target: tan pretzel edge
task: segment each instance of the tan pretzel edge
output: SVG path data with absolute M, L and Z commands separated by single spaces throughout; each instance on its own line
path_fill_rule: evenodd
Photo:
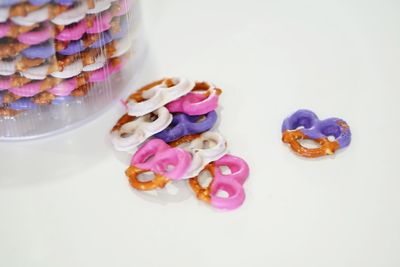
M 208 92 L 209 87 L 210 87 L 208 83 L 204 82 L 196 82 L 195 87 L 191 90 L 194 91 L 207 91 L 203 94 L 208 97 L 210 94 L 209 90 Z M 222 94 L 222 90 L 218 88 L 216 88 L 215 91 L 218 96 Z
M 168 88 L 173 87 L 174 83 L 172 79 L 166 78 L 168 79 L 164 79 L 156 81 L 146 85 L 138 90 L 134 93 L 130 95 L 127 99 L 127 101 L 132 100 L 136 101 L 137 102 L 141 102 L 145 100 L 143 97 L 143 93 L 163 83 L 164 81 Z
M 335 141 L 331 141 L 327 138 L 314 139 L 309 137 L 302 132 L 298 130 L 294 131 L 285 131 L 283 134 L 282 141 L 290 145 L 291 149 L 295 152 L 305 157 L 311 158 L 315 158 L 327 155 L 332 155 L 340 147 L 339 143 Z M 318 148 L 314 148 L 312 149 L 304 147 L 299 143 L 299 140 L 312 140 L 318 143 L 321 146 Z
M 179 139 L 172 142 L 168 143 L 171 147 L 176 147 L 182 144 L 190 142 L 200 137 L 202 135 L 200 134 L 194 134 L 190 135 L 184 136 L 180 138 Z
M 170 180 L 163 176 L 158 174 L 154 174 L 155 176 L 153 180 L 143 182 L 138 180 L 138 176 L 143 173 L 148 172 L 147 170 L 143 170 L 134 166 L 130 166 L 126 171 L 125 173 L 129 179 L 131 186 L 138 190 L 142 191 L 146 191 L 151 190 L 158 188 L 164 188 L 165 186 L 169 181 Z
M 132 122 L 136 118 L 135 116 L 131 116 L 126 113 L 126 114 L 123 115 L 117 122 L 114 126 L 111 131 L 112 132 L 120 130 L 123 125 L 127 123 Z
M 210 190 L 213 181 L 211 181 L 207 188 L 203 188 L 200 184 L 198 178 L 200 177 L 198 176 L 189 179 L 189 184 L 196 195 L 198 199 L 208 203 L 211 201 Z M 212 177 L 214 177 L 215 171 L 215 167 L 214 163 L 210 163 L 202 170 L 208 170 L 210 173 Z

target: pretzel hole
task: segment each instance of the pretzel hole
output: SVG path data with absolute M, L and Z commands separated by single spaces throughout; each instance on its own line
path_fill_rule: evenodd
M 208 83 L 204 82 L 197 82 L 195 86 L 192 91 L 193 92 L 204 92 L 210 89 L 210 87 Z
M 175 167 L 175 166 L 171 164 L 167 164 L 169 165 L 165 166 L 165 171 L 168 173 L 174 171 Z
M 328 136 L 327 138 L 330 142 L 334 142 L 336 139 L 336 137 L 332 135 Z
M 129 133 L 130 132 L 123 132 L 125 133 L 121 133 L 120 135 L 122 138 L 126 138 L 131 136 L 132 134 L 133 136 L 133 132 Z
M 300 139 L 302 140 L 298 140 L 298 141 L 302 147 L 309 149 L 316 149 L 321 147 L 321 146 L 317 141 L 310 139 Z
M 232 170 L 227 166 L 220 166 L 218 167 L 220 171 L 223 175 L 228 175 L 232 174 Z
M 295 130 L 308 129 L 312 127 L 313 126 L 313 122 L 311 118 L 305 117 L 301 117 L 294 121 L 291 126 L 291 130 Z
M 159 117 L 158 115 L 154 113 L 150 113 L 148 119 L 149 122 L 153 122 L 157 120 Z
M 208 149 L 214 147 L 216 144 L 217 143 L 213 140 L 204 140 L 202 143 L 202 149 Z
M 213 179 L 211 173 L 207 170 L 205 170 L 201 172 L 198 177 L 198 181 L 201 187 L 204 188 L 208 188 L 210 185 Z
M 204 115 L 201 116 L 200 115 L 198 119 L 197 117 L 196 123 L 199 123 L 204 121 L 205 119 L 206 121 L 206 116 Z
M 229 197 L 229 193 L 228 192 L 221 189 L 219 189 L 216 194 L 217 197 L 223 198 L 227 198 Z
M 155 174 L 153 172 L 149 171 L 148 172 L 140 173 L 137 177 L 138 180 L 142 182 L 146 182 L 154 180 L 155 176 Z
M 145 163 L 152 160 L 155 156 L 155 154 L 152 154 L 148 155 L 145 159 L 144 157 L 143 163 Z

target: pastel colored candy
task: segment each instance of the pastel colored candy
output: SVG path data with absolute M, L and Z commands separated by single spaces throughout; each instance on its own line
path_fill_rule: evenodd
M 78 82 L 76 78 L 72 78 L 62 82 L 49 90 L 49 92 L 57 96 L 66 96 L 70 95 L 71 92 L 78 87 Z
M 38 107 L 37 104 L 33 103 L 30 98 L 23 97 L 25 98 L 21 98 L 9 104 L 9 106 L 11 109 L 18 110 L 32 110 L 37 108 Z
M 10 8 L 8 7 L 0 7 L 0 23 L 6 22 L 9 16 L 9 14 Z
M 0 75 L 9 76 L 9 75 L 13 75 L 16 71 L 16 67 L 18 60 L 19 62 L 20 57 L 17 57 L 11 60 L 0 60 Z
M 52 42 L 45 42 L 37 45 L 33 46 L 32 46 L 22 51 L 22 55 L 23 55 L 28 58 L 34 59 L 35 58 L 40 58 L 45 59 L 49 58 L 55 54 L 55 50 L 54 46 Z
M 291 131 L 295 130 L 300 127 L 302 127 L 301 131 L 310 138 L 314 139 L 325 138 L 329 136 L 334 136 L 339 144 L 341 148 L 345 148 L 350 144 L 351 140 L 351 133 L 349 127 L 342 127 L 344 120 L 337 118 L 331 118 L 324 120 L 320 120 L 314 112 L 307 110 L 299 110 L 285 120 L 282 127 L 282 131 Z
M 214 132 L 210 131 L 203 133 L 198 137 L 188 143 L 183 149 L 187 151 L 191 154 L 192 158 L 191 165 L 187 173 L 184 178 L 187 179 L 197 176 L 204 168 L 208 164 L 219 159 L 225 155 L 228 151 L 226 142 L 224 138 L 220 133 Z M 204 144 L 210 144 L 207 146 Z
M 7 89 L 11 92 L 19 96 L 26 97 L 31 97 L 39 93 L 41 88 L 41 82 L 32 82 L 17 88 L 13 88 Z
M 283 139 L 284 142 L 290 144 L 293 150 L 306 157 L 317 157 L 334 153 L 336 149 L 345 148 L 351 143 L 351 132 L 349 126 L 344 120 L 337 118 L 331 118 L 323 120 L 320 120 L 314 112 L 307 110 L 299 110 L 284 120 L 282 127 Z M 321 143 L 321 147 L 313 149 L 303 147 L 298 141 L 300 139 L 311 139 Z M 333 138 L 335 140 L 330 140 L 329 138 Z
M 55 3 L 66 6 L 70 6 L 73 5 L 75 0 L 54 0 L 55 2 Z
M 181 113 L 173 114 L 173 119 L 170 125 L 166 129 L 161 132 L 156 134 L 155 137 L 163 140 L 168 143 L 177 140 L 182 137 L 188 135 L 201 133 L 205 132 L 209 130 L 213 127 L 217 120 L 217 115 L 215 111 L 212 111 L 202 116 L 191 116 Z M 200 120 L 203 116 L 204 119 Z
M 28 13 L 28 15 L 26 16 L 20 16 L 12 17 L 11 20 L 15 23 L 19 25 L 26 26 L 31 26 L 37 23 L 43 22 L 47 20 L 49 15 L 49 10 L 48 5 L 46 5 L 41 8 L 32 12 Z
M 33 5 L 37 5 L 35 6 L 42 5 L 46 4 L 52 1 L 50 0 L 29 0 L 29 4 L 30 3 Z
M 148 170 L 172 180 L 181 180 L 186 173 L 189 167 L 191 159 L 190 154 L 183 150 L 179 148 L 171 148 L 170 146 L 160 139 L 152 139 L 142 146 L 134 155 L 131 162 L 131 165 L 144 170 Z M 172 165 L 173 169 L 169 170 Z
M 0 7 L 6 7 L 14 5 L 19 3 L 23 1 L 20 0 L 0 0 Z
M 11 27 L 10 23 L 8 22 L 4 23 L 0 23 L 0 38 L 5 37 L 8 33 Z
M 99 33 L 103 32 L 110 29 L 111 28 L 111 24 L 112 16 L 111 12 L 107 11 L 98 15 L 94 21 L 93 26 L 87 29 L 86 32 L 90 34 Z
M 17 39 L 22 43 L 32 45 L 36 45 L 44 42 L 48 40 L 52 37 L 52 28 L 48 23 L 44 28 L 38 31 L 32 31 L 20 34 Z
M 42 80 L 46 78 L 49 70 L 50 64 L 46 63 L 36 67 L 32 67 L 24 71 L 22 71 L 19 73 L 23 76 L 32 80 Z
M 82 40 L 76 40 L 78 41 L 74 41 L 70 42 L 66 48 L 60 51 L 58 51 L 59 54 L 64 55 L 71 55 L 79 53 L 86 49 L 86 48 Z
M 76 40 L 78 41 L 74 41 L 70 42 L 66 48 L 60 51 L 58 51 L 59 54 L 64 55 L 71 55 L 79 53 L 83 51 L 87 48 L 82 40 Z M 100 36 L 99 40 L 90 45 L 90 48 L 99 48 L 111 42 L 112 41 L 112 37 L 110 33 L 109 32 L 105 32 L 100 35 Z
M 126 114 L 121 118 L 111 132 L 111 140 L 116 150 L 121 151 L 134 152 L 137 148 L 140 145 L 150 137 L 166 128 L 170 124 L 172 120 L 172 116 L 165 107 L 161 107 L 161 108 L 155 111 L 151 114 L 149 114 L 139 117 L 131 117 Z M 121 125 L 118 124 L 128 119 L 128 121 Z M 157 116 L 155 120 L 153 120 L 153 116 Z
M 6 90 L 10 88 L 11 88 L 11 78 L 9 77 L 2 77 L 4 78 L 0 78 L 0 91 L 2 90 Z
M 71 64 L 68 65 L 64 67 L 65 68 L 61 71 L 54 72 L 50 74 L 52 76 L 58 78 L 66 79 L 74 77 L 80 74 L 83 70 L 83 64 L 81 60 L 79 59 L 77 60 L 76 60 Z
M 0 6 L 10 6 L 24 2 L 25 1 L 19 0 L 0 0 Z M 33 5 L 41 5 L 46 4 L 52 1 L 50 0 L 28 0 L 29 3 Z
M 101 12 L 110 8 L 112 2 L 116 0 L 96 0 L 94 1 L 95 7 L 93 8 L 88 10 L 87 13 L 88 14 L 97 14 Z
M 81 1 L 67 11 L 64 12 L 52 19 L 52 22 L 58 25 L 67 25 L 78 22 L 85 18 L 87 10 L 88 10 L 87 2 L 85 1 Z
M 174 86 L 168 87 L 165 83 L 166 79 L 160 84 L 153 87 L 141 93 L 145 101 L 138 102 L 130 97 L 127 102 L 128 114 L 132 116 L 140 116 L 149 113 L 170 102 L 186 94 L 192 90 L 195 84 L 195 83 L 184 78 L 173 78 Z
M 115 51 L 112 55 L 112 58 L 117 57 L 119 57 L 126 53 L 131 49 L 132 45 L 132 41 L 130 37 L 131 36 L 126 36 L 125 38 L 121 39 L 115 41 Z
M 112 33 L 112 38 L 115 40 L 120 39 L 124 37 L 128 34 L 128 17 L 126 16 L 122 17 L 121 17 L 119 26 L 120 24 L 119 30 L 118 32 Z
M 73 41 L 80 40 L 85 33 L 86 33 L 87 27 L 87 21 L 84 19 L 77 23 L 65 27 L 65 29 L 60 32 L 55 38 L 58 40 L 63 41 Z
M 59 96 L 61 97 L 56 97 L 52 102 L 53 105 L 61 105 L 69 102 L 73 100 L 75 98 L 71 96 Z
M 117 65 L 115 65 L 110 62 L 102 68 L 92 72 L 90 72 L 89 81 L 90 82 L 100 82 L 106 80 L 108 77 L 109 76 L 120 71 L 126 62 L 126 61 L 124 58 L 121 63 Z
M 210 193 L 211 197 L 210 201 L 211 205 L 218 209 L 231 210 L 235 209 L 241 206 L 245 199 L 245 194 L 243 186 L 249 175 L 249 168 L 247 163 L 243 159 L 230 155 L 226 155 L 218 160 L 214 162 L 215 170 L 214 178 L 211 184 L 211 188 Z M 223 174 L 220 168 L 224 166 L 229 168 L 231 172 L 230 174 Z M 229 195 L 226 197 L 221 197 L 217 195 L 220 190 L 224 191 Z
M 218 106 L 218 101 L 219 97 L 217 91 L 214 86 L 210 85 L 210 89 L 208 90 L 209 94 L 208 95 L 199 93 L 191 92 L 172 102 L 167 104 L 167 108 L 172 112 L 182 112 L 191 115 L 199 115 L 204 114 L 216 109 Z
M 90 48 L 98 48 L 102 47 L 107 44 L 111 42 L 113 40 L 110 32 L 108 31 L 101 33 L 100 38 L 95 42 L 91 45 L 90 44 Z

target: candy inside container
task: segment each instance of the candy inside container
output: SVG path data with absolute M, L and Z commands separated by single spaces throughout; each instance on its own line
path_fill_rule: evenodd
M 138 1 L 132 0 L 0 0 L 0 140 L 13 140 L 34 138 L 49 135 L 77 126 L 94 117 L 109 106 L 120 95 L 126 84 L 135 74 L 132 70 L 136 69 L 141 61 L 140 57 L 143 53 L 143 45 L 138 18 Z

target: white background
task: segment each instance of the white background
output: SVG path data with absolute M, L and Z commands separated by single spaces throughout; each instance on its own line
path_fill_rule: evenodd
M 332 266 L 400 266 L 400 177 L 399 173 L 400 125 L 400 30 L 400 1 L 334 1 L 306 0 L 302 1 L 230 0 L 145 0 L 142 4 L 146 32 L 150 43 L 149 54 L 141 74 L 128 90 L 168 75 L 184 75 L 192 79 L 212 81 L 223 89 L 220 130 L 228 140 L 232 154 L 246 158 L 251 167 L 251 176 L 246 185 L 247 199 L 242 208 L 233 212 L 218 212 L 197 201 L 183 183 L 178 186 L 178 195 L 169 197 L 163 190 L 158 197 L 137 193 L 129 187 L 124 171 L 127 167 L 126 158 L 112 150 L 106 133 L 123 111 L 118 105 L 88 125 L 64 134 L 41 140 L 17 143 L 0 143 L 0 266 L 76 267 L 81 266 L 297 266 L 311 267 Z M 299 108 L 310 108 L 323 118 L 335 116 L 345 119 L 353 130 L 353 141 L 350 147 L 333 157 L 316 160 L 300 159 L 281 143 L 280 126 L 285 117 Z

